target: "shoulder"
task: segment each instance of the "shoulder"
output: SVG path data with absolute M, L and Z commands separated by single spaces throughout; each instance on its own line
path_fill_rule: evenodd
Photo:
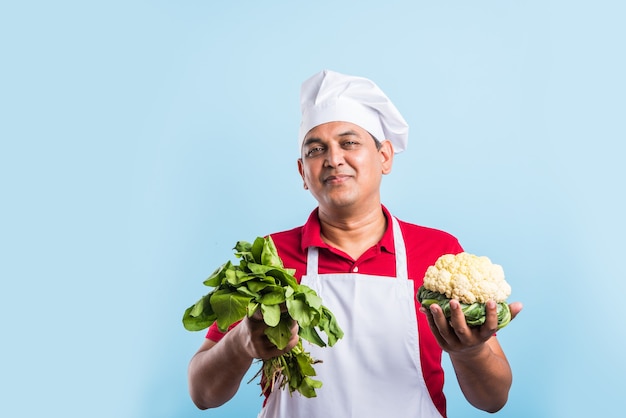
M 452 234 L 442 230 L 434 228 L 419 225 L 398 219 L 399 224 L 405 241 L 412 243 L 429 242 L 427 243 L 454 247 L 457 246 L 461 247 L 458 239 Z
M 287 230 L 276 232 L 269 234 L 277 247 L 281 247 L 287 245 L 294 245 L 297 243 L 298 247 L 300 244 L 304 226 L 299 226 L 294 228 Z
M 293 263 L 293 262 L 302 258 L 303 251 L 302 240 L 304 226 L 299 226 L 288 230 L 276 232 L 269 235 L 273 240 L 279 255 L 287 265 Z
M 435 256 L 446 254 L 455 254 L 464 251 L 459 241 L 455 236 L 448 232 L 437 229 L 415 224 L 398 219 L 404 240 L 409 251 L 418 251 L 424 253 L 431 253 Z
M 409 276 L 415 280 L 416 292 L 421 283 L 427 268 L 435 263 L 439 257 L 445 254 L 457 254 L 463 251 L 463 249 L 457 238 L 448 232 L 399 220 L 400 227 L 404 239 L 407 256 L 409 272 Z
M 452 252 L 456 247 L 460 248 L 460 244 L 456 237 L 449 233 L 439 229 L 428 227 L 405 221 L 395 216 L 394 217 L 398 222 L 407 248 L 415 246 L 426 245 L 429 247 L 442 247 L 449 248 Z M 383 204 L 382 208 L 388 220 L 392 216 L 388 209 Z

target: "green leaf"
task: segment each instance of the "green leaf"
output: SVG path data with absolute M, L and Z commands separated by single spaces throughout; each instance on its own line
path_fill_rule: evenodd
M 280 321 L 277 326 L 271 327 L 266 328 L 265 333 L 269 339 L 276 347 L 280 349 L 284 349 L 287 345 L 291 337 L 291 331 L 292 319 L 288 317 L 281 317 Z
M 461 309 L 465 316 L 466 321 L 468 325 L 473 326 L 480 326 L 485 322 L 486 318 L 486 305 L 481 303 L 476 303 L 468 304 L 460 303 Z M 449 301 L 446 301 L 446 309 L 444 310 L 444 314 L 449 317 L 451 317 L 451 309 L 449 305 Z
M 422 306 L 427 307 L 434 303 L 444 302 L 447 300 L 446 296 L 438 292 L 432 291 L 427 289 L 422 285 L 418 290 L 416 297 Z
M 215 287 L 219 286 L 222 282 L 225 276 L 225 271 L 232 268 L 232 263 L 229 261 L 219 267 L 203 282 L 205 286 Z
M 236 288 L 236 291 L 244 295 L 248 296 L 253 299 L 259 297 L 259 294 L 256 292 L 251 291 L 248 287 L 244 286 L 240 286 Z
M 207 328 L 214 322 L 216 318 L 213 314 L 213 316 L 206 315 L 202 313 L 200 315 L 194 316 L 190 315 L 191 311 L 195 305 L 186 309 L 184 313 L 182 321 L 185 329 L 189 331 L 199 331 Z
M 263 250 L 261 256 L 261 264 L 268 266 L 283 267 L 283 263 L 279 256 L 276 247 L 270 235 L 264 241 Z
M 312 359 L 308 354 L 304 353 L 300 353 L 295 355 L 299 368 L 303 375 L 308 376 L 315 376 L 316 374 L 315 370 L 312 365 Z
M 203 315 L 206 317 L 215 317 L 215 313 L 212 308 L 210 302 L 213 292 L 212 292 L 204 296 L 193 305 L 188 313 L 189 316 L 195 317 L 199 317 Z
M 322 300 L 313 289 L 305 285 L 300 285 L 300 291 L 305 297 L 305 299 L 309 306 L 311 306 L 313 309 L 320 310 L 322 305 Z
M 233 285 L 233 286 L 237 286 L 249 280 L 254 279 L 253 274 L 252 276 L 245 272 L 237 268 L 235 269 L 230 269 L 225 272 L 225 281 Z
M 501 329 L 510 323 L 511 319 L 511 313 L 509 305 L 505 302 L 500 302 L 502 303 L 498 303 L 498 307 L 497 311 L 498 315 L 498 330 Z
M 297 282 L 296 278 L 285 269 L 274 268 L 266 272 L 266 275 L 273 277 L 277 280 L 279 284 L 288 286 L 294 289 L 298 289 L 300 285 Z
M 252 246 L 249 242 L 245 241 L 238 241 L 235 246 L 234 249 L 237 253 L 250 252 L 252 248 Z
M 251 291 L 255 293 L 260 293 L 264 289 L 269 286 L 274 285 L 273 280 L 269 282 L 257 277 L 255 280 L 248 281 L 246 284 L 247 288 Z
M 263 294 L 256 300 L 259 302 L 266 305 L 277 305 L 285 302 L 285 295 L 284 290 L 281 286 L 272 285 L 267 287 L 263 290 Z
M 235 251 L 235 256 L 247 262 L 254 262 L 254 258 L 252 252 L 252 246 L 249 242 L 243 241 L 238 241 L 234 247 Z
M 190 316 L 196 317 L 200 316 L 203 311 L 204 311 L 205 303 L 208 303 L 209 298 L 208 296 L 204 296 L 194 304 L 191 308 L 192 308 L 189 313 Z
M 320 347 L 325 347 L 327 344 L 322 339 L 314 327 L 300 327 L 298 333 L 301 338 L 310 342 L 311 343 L 316 345 Z
M 248 317 L 252 317 L 260 307 L 260 304 L 256 302 L 252 301 L 250 301 L 247 308 L 247 315 Z
M 257 237 L 254 241 L 254 242 L 251 248 L 251 252 L 253 256 L 253 259 L 255 263 L 262 263 L 262 252 L 264 247 L 265 239 L 266 238 L 261 237 Z
M 318 380 L 313 379 L 307 376 L 303 380 L 301 385 L 299 386 L 298 390 L 304 397 L 311 398 L 316 397 L 316 393 L 315 388 L 322 388 L 322 382 Z
M 248 263 L 247 265 L 247 269 L 251 272 L 258 275 L 266 275 L 267 272 L 271 270 L 275 269 L 275 267 L 254 263 Z
M 251 299 L 250 297 L 227 289 L 215 291 L 210 301 L 212 307 L 217 317 L 217 324 L 220 331 L 225 332 L 231 325 L 240 320 L 246 315 L 248 305 Z
M 264 322 L 270 327 L 274 327 L 278 325 L 281 319 L 281 313 L 279 305 L 271 305 L 261 304 L 261 309 L 263 316 Z
M 286 299 L 286 305 L 290 316 L 297 321 L 300 327 L 309 327 L 317 319 L 319 319 L 319 314 L 317 310 L 313 309 L 304 301 L 300 298 L 294 298 Z
M 333 313 L 329 309 L 324 306 L 321 307 L 322 312 L 322 316 L 319 323 L 319 327 L 327 334 L 328 340 L 328 345 L 332 347 L 337 341 L 343 337 L 344 333 L 340 327 Z

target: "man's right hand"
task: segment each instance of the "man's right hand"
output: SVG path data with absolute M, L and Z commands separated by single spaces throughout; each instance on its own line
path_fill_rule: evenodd
M 235 326 L 218 342 L 209 339 L 205 339 L 199 350 L 193 357 L 189 366 L 189 388 L 191 397 L 198 408 L 203 409 L 218 407 L 234 396 L 245 374 L 249 369 L 254 359 L 260 359 L 264 360 L 279 356 L 291 350 L 299 341 L 298 333 L 299 329 L 297 322 L 293 320 L 290 328 L 291 336 L 289 342 L 284 349 L 280 350 L 271 342 L 265 334 L 267 326 L 263 320 L 260 310 L 250 318 L 246 317 Z
M 290 327 L 291 335 L 289 342 L 285 348 L 281 350 L 276 347 L 268 338 L 265 334 L 266 325 L 263 319 L 261 311 L 259 310 L 251 317 L 245 317 L 233 330 L 237 329 L 241 343 L 241 346 L 251 358 L 266 360 L 267 359 L 279 356 L 291 350 L 298 342 L 299 338 L 298 334 L 299 328 L 297 322 L 293 319 Z

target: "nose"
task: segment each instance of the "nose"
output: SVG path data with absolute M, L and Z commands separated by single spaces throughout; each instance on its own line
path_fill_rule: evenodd
M 344 152 L 340 145 L 336 144 L 332 144 L 327 150 L 325 162 L 325 166 L 330 167 L 336 168 L 344 163 Z

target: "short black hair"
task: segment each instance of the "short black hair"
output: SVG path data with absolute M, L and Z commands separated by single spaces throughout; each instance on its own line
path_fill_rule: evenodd
M 370 135 L 374 141 L 375 143 L 376 148 L 379 152 L 382 147 L 382 144 L 375 136 L 370 133 Z

